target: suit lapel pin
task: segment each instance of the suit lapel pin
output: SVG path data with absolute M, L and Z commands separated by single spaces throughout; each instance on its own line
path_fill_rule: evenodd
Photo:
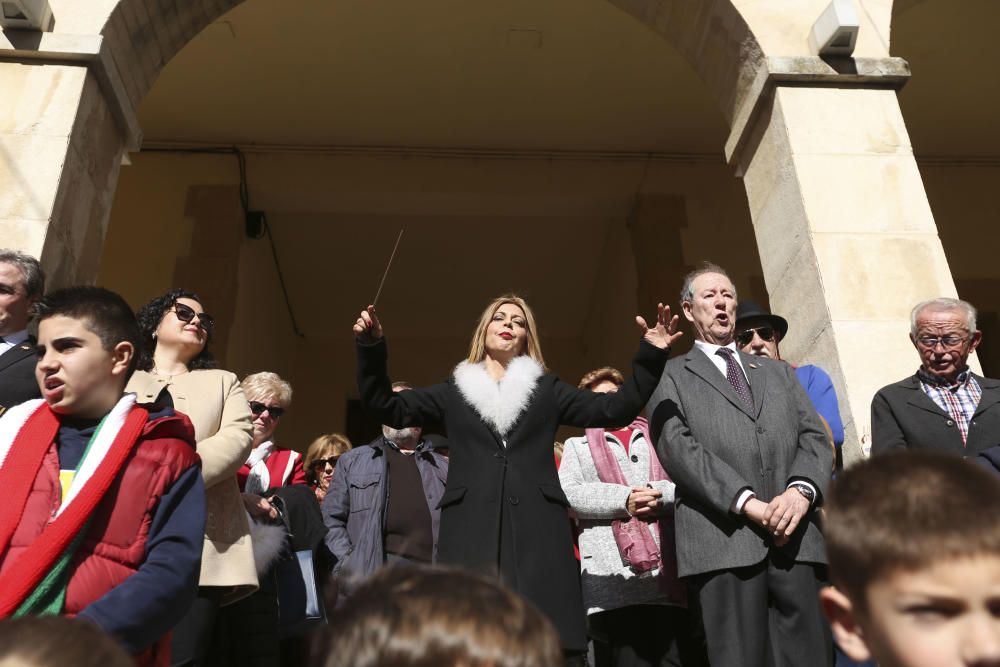
M 30 345 L 26 343 L 22 343 L 20 346 L 20 349 L 25 350 L 27 350 L 26 351 L 31 349 L 31 347 Z
M 753 362 L 749 363 L 750 368 L 756 369 L 759 367 L 758 364 L 752 363 Z

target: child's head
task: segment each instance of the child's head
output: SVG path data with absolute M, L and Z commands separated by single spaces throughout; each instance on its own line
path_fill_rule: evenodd
M 326 667 L 376 667 L 381 664 L 405 667 L 555 667 L 563 664 L 559 638 L 551 622 L 529 603 L 494 580 L 459 570 L 413 566 L 385 568 L 364 583 L 331 616 L 327 636 L 317 647 L 315 665 Z
M 121 397 L 126 383 L 134 370 L 139 333 L 134 314 L 126 302 L 116 293 L 97 287 L 73 287 L 55 291 L 44 297 L 37 307 L 39 325 L 36 376 L 42 395 L 56 413 L 90 419 L 100 418 L 110 410 Z
M 905 452 L 876 457 L 850 468 L 834 483 L 827 501 L 825 531 L 831 579 L 835 587 L 821 592 L 823 606 L 841 648 L 854 659 L 875 659 L 883 667 L 1000 665 L 1000 477 L 954 456 L 922 452 Z

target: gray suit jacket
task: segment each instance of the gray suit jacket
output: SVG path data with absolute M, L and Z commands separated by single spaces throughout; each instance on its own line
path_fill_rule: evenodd
M 792 479 L 808 480 L 819 492 L 814 508 L 821 504 L 832 473 L 832 450 L 816 411 L 789 364 L 739 353 L 755 400 L 753 410 L 747 409 L 722 373 L 703 352 L 694 347 L 686 355 L 670 359 L 649 405 L 651 434 L 662 462 L 676 485 L 676 536 L 679 576 L 686 576 L 753 565 L 765 559 L 773 543 L 766 532 L 730 510 L 741 489 L 750 488 L 765 502 L 782 493 Z M 799 562 L 826 563 L 825 549 L 814 510 L 782 551 Z

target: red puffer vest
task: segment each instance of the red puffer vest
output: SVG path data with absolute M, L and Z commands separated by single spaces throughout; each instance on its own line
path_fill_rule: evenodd
M 66 614 L 75 615 L 134 573 L 145 560 L 148 532 L 161 496 L 186 470 L 200 461 L 194 449 L 194 430 L 188 418 L 180 413 L 149 421 L 119 474 L 95 510 L 88 533 L 74 557 L 64 608 Z M 59 462 L 54 442 L 46 454 L 26 503 L 24 514 L 11 539 L 10 546 L 0 561 L 0 573 L 4 572 L 37 537 L 60 505 Z M 169 664 L 169 634 L 135 658 L 138 664 L 149 665 Z

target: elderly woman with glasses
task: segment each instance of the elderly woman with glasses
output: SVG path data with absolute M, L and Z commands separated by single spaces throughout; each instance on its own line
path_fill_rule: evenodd
M 348 438 L 339 434 L 333 433 L 319 436 L 309 446 L 306 453 L 304 466 L 306 473 L 306 481 L 314 490 L 317 499 L 320 503 L 325 497 L 334 473 L 337 462 L 343 454 L 352 449 L 352 444 Z
M 264 495 L 267 490 L 293 484 L 306 484 L 302 455 L 296 451 L 278 446 L 273 437 L 282 416 L 291 404 L 292 386 L 275 373 L 262 372 L 249 375 L 242 381 L 241 386 L 248 401 L 253 420 L 253 449 L 238 473 L 238 479 L 241 489 L 247 494 Z
M 237 473 L 251 451 L 253 432 L 250 408 L 235 374 L 218 369 L 208 348 L 214 332 L 214 319 L 207 313 L 199 296 L 191 291 L 175 289 L 149 302 L 138 311 L 137 316 L 143 338 L 137 369 L 126 388 L 138 394 L 139 401 L 166 403 L 188 416 L 193 424 L 205 484 L 207 512 L 198 598 L 187 615 L 173 631 L 172 652 L 174 664 L 204 664 L 219 606 L 246 596 L 258 588 L 258 582 L 249 532 L 249 525 L 237 481 Z

